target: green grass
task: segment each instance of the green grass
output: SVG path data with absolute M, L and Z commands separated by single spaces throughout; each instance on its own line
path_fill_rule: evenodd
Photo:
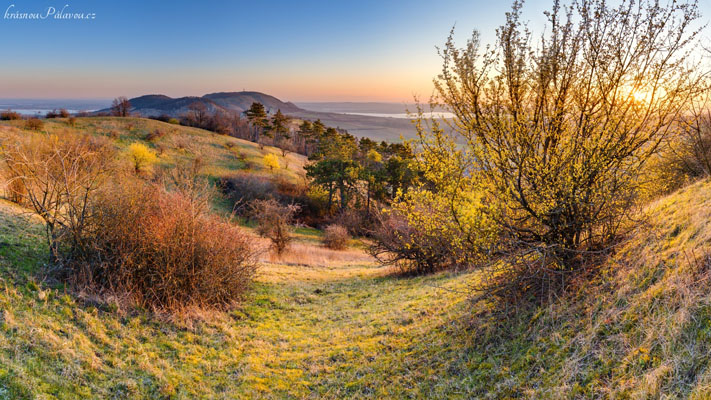
M 596 276 L 571 287 L 569 292 L 544 305 L 522 309 L 506 318 L 491 313 L 487 302 L 472 303 L 468 298 L 477 273 L 444 273 L 407 279 L 367 262 L 331 262 L 316 245 L 320 232 L 299 228 L 299 259 L 286 265 L 264 262 L 250 297 L 231 311 L 196 312 L 190 319 L 169 318 L 141 310 L 122 310 L 113 302 L 96 302 L 43 277 L 47 250 L 40 223 L 15 206 L 0 201 L 0 398 L 431 398 L 620 398 L 708 398 L 711 386 L 711 182 L 700 182 L 650 204 L 642 225 L 630 234 Z M 120 123 L 109 118 L 82 122 L 98 125 Z M 320 264 L 309 264 L 310 253 Z
M 131 143 L 142 142 L 160 154 L 156 166 L 170 168 L 180 163 L 189 162 L 197 158 L 201 159 L 204 165 L 200 172 L 205 178 L 214 183 L 223 178 L 227 178 L 237 173 L 247 173 L 282 179 L 294 183 L 304 182 L 306 157 L 295 153 L 290 153 L 283 157 L 279 149 L 269 146 L 260 149 L 258 145 L 248 141 L 214 133 L 200 129 L 171 124 L 155 120 L 140 118 L 93 117 L 89 118 L 77 118 L 75 126 L 69 126 L 64 119 L 52 119 L 44 120 L 44 127 L 41 132 L 60 135 L 70 132 L 91 134 L 110 138 L 119 151 L 119 158 L 126 164 L 130 163 L 126 150 Z M 23 134 L 24 121 L 0 121 L 0 128 L 7 127 L 15 130 L 0 130 L 0 140 L 7 138 L 12 141 L 12 135 Z M 280 170 L 272 171 L 264 165 L 263 158 L 268 153 L 277 154 L 281 166 Z M 213 205 L 215 211 L 225 214 L 232 212 L 232 206 L 229 201 L 217 199 Z M 147 135 L 157 130 L 164 132 L 163 136 L 152 141 L 146 141 Z
M 12 251 L 4 250 L 0 263 L 4 288 L 0 292 L 3 320 L 0 332 L 0 392 L 12 398 L 34 397 L 59 398 L 103 397 L 130 398 L 308 397 L 385 396 L 417 392 L 429 384 L 413 375 L 401 386 L 386 386 L 387 379 L 413 367 L 400 347 L 416 344 L 418 336 L 435 319 L 445 323 L 442 311 L 456 307 L 463 298 L 437 287 L 462 288 L 462 277 L 450 275 L 413 279 L 401 279 L 384 276 L 384 269 L 369 265 L 347 265 L 331 268 L 265 266 L 249 300 L 231 312 L 207 312 L 195 322 L 170 322 L 140 310 L 124 314 L 108 306 L 85 301 L 60 289 L 38 281 L 45 252 L 37 223 L 25 223 L 16 207 L 4 203 L 0 213 L 4 225 L 0 240 L 12 243 Z M 16 254 L 32 254 L 18 265 Z M 401 350 L 384 358 L 393 349 Z

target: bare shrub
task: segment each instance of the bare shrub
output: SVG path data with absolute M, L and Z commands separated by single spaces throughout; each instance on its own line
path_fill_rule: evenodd
M 25 121 L 24 128 L 30 130 L 38 131 L 42 129 L 43 129 L 44 125 L 43 121 L 37 118 L 30 118 Z
M 261 200 L 254 201 L 251 205 L 251 215 L 257 222 L 257 232 L 260 236 L 268 238 L 271 241 L 273 250 L 278 254 L 282 254 L 286 249 L 293 238 L 291 232 L 294 215 L 298 212 L 300 206 L 294 205 L 283 205 L 273 199 Z
M 191 152 L 193 147 L 189 139 L 185 137 L 181 136 L 175 139 L 174 144 L 176 148 L 182 151 L 187 152 Z
M 5 110 L 7 111 L 0 112 L 0 120 L 18 120 L 22 118 L 22 117 L 19 113 L 9 110 Z
M 371 222 L 359 210 L 347 209 L 338 214 L 335 219 L 335 223 L 346 228 L 351 235 L 363 235 L 368 233 L 371 229 Z
M 404 273 L 418 275 L 431 273 L 447 269 L 455 269 L 459 267 L 466 267 L 465 263 L 460 262 L 461 258 L 466 258 L 462 250 L 452 246 L 451 237 L 443 232 L 437 233 L 421 229 L 414 225 L 409 223 L 404 215 L 394 212 L 376 215 L 377 223 L 371 234 L 374 241 L 368 249 L 369 253 L 384 265 L 395 265 Z
M 350 238 L 350 236 L 347 229 L 340 225 L 333 224 L 328 226 L 324 229 L 324 233 L 323 242 L 325 246 L 331 249 L 336 250 L 341 250 L 345 249 Z
M 699 95 L 697 99 L 689 102 L 690 112 L 680 118 L 681 128 L 676 136 L 670 139 L 670 146 L 665 155 L 665 166 L 692 179 L 710 175 L 711 171 L 711 111 L 709 107 L 711 103 L 711 90 L 707 89 Z
M 139 303 L 156 308 L 173 310 L 188 306 L 221 307 L 239 299 L 248 287 L 256 269 L 256 252 L 252 237 L 240 229 L 209 214 L 209 197 L 181 190 L 168 192 L 160 186 L 136 183 L 128 184 L 122 183 L 102 191 L 92 203 L 93 229 L 84 231 L 83 241 L 92 244 L 83 248 L 66 261 L 71 268 L 76 283 L 91 289 L 128 293 Z
M 54 109 L 46 113 L 45 118 L 49 119 L 58 118 L 67 118 L 71 115 L 70 114 L 67 109 L 61 108 L 60 110 Z
M 150 132 L 145 136 L 145 140 L 151 142 L 157 141 L 159 139 L 163 137 L 167 134 L 167 132 L 161 129 L 156 128 L 156 129 L 151 132 Z
M 66 121 L 69 126 L 74 127 L 76 125 L 76 121 L 77 121 L 76 117 L 72 116 L 71 116 L 69 117 L 68 117 L 67 121 Z
M 269 178 L 253 174 L 245 174 L 239 173 L 229 178 L 223 179 L 220 184 L 222 191 L 237 205 L 244 205 L 249 204 L 257 200 L 265 200 L 272 199 L 276 192 L 276 186 Z
M 105 141 L 93 136 L 85 135 L 44 136 L 33 135 L 2 147 L 2 154 L 5 160 L 6 175 L 9 179 L 8 186 L 12 199 L 33 209 L 45 222 L 47 240 L 50 248 L 50 262 L 59 260 L 60 242 L 70 245 L 70 249 L 81 244 L 81 232 L 88 227 L 90 216 L 87 202 L 111 171 L 113 149 Z

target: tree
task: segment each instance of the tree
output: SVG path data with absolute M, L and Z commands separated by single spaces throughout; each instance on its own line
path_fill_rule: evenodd
M 312 178 L 314 183 L 328 190 L 328 208 L 332 207 L 334 193 L 338 192 L 341 210 L 345 210 L 349 202 L 351 193 L 358 179 L 360 166 L 356 159 L 357 147 L 355 137 L 349 134 L 341 134 L 333 128 L 328 128 L 320 140 L 318 150 L 309 158 L 315 162 L 306 167 L 308 177 Z
M 196 101 L 188 106 L 187 120 L 191 126 L 199 127 L 205 129 L 207 125 L 209 119 L 209 115 L 208 110 L 205 104 L 199 101 Z
M 303 154 L 308 155 L 308 148 L 310 144 L 309 141 L 313 133 L 313 124 L 307 120 L 303 120 L 299 127 L 298 131 L 299 135 L 303 140 L 303 146 L 302 150 Z
M 515 1 L 504 25 L 497 29 L 497 43 L 486 47 L 481 45 L 479 32 L 474 32 L 464 48 L 455 47 L 452 33 L 440 53 L 443 60 L 443 69 L 435 81 L 437 95 L 433 102 L 455 114 L 451 127 L 456 137 L 450 137 L 434 122 L 429 128 L 422 117 L 417 125 L 421 143 L 432 169 L 442 157 L 456 156 L 463 169 L 454 182 L 474 176 L 480 177 L 479 190 L 485 190 L 485 198 L 498 199 L 502 207 L 496 218 L 510 248 L 546 256 L 526 258 L 525 263 L 534 264 L 532 275 L 568 271 L 578 265 L 580 251 L 605 248 L 616 235 L 636 197 L 637 179 L 645 163 L 671 131 L 697 87 L 696 74 L 685 59 L 695 46 L 699 31 L 692 28 L 698 15 L 696 2 L 674 2 L 664 7 L 652 0 L 623 0 L 613 9 L 603 0 L 578 0 L 567 7 L 556 1 L 547 16 L 549 25 L 537 41 L 532 40 L 532 35 L 521 19 L 522 1 Z M 462 150 L 451 146 L 455 141 L 466 144 Z M 452 178 L 450 174 L 440 170 L 440 177 Z
M 77 136 L 65 134 L 61 139 L 55 135 L 47 136 L 32 135 L 0 148 L 5 162 L 6 176 L 10 178 L 8 189 L 13 191 L 13 197 L 29 207 L 45 222 L 46 238 L 49 246 L 51 264 L 59 261 L 59 243 L 70 243 L 69 254 L 76 249 L 90 245 L 82 239 L 91 218 L 90 199 L 110 174 L 112 167 L 112 147 L 104 141 L 90 136 Z
M 282 155 L 285 156 L 288 149 L 286 141 L 292 138 L 291 137 L 287 124 L 289 123 L 289 118 L 283 114 L 280 110 L 277 110 L 271 120 L 269 131 L 277 146 L 279 146 L 282 150 Z
M 128 117 L 130 114 L 131 104 L 129 100 L 125 97 L 121 96 L 114 99 L 112 105 L 111 109 L 112 115 L 122 117 Z
M 253 136 L 252 141 L 260 144 L 260 134 L 262 134 L 268 125 L 269 123 L 267 115 L 264 107 L 261 103 L 253 102 L 249 109 L 244 112 L 253 128 Z
M 273 199 L 267 200 L 256 200 L 251 205 L 251 212 L 252 216 L 257 222 L 257 232 L 260 236 L 268 238 L 272 243 L 272 247 L 278 254 L 282 254 L 286 249 L 293 238 L 291 234 L 291 226 L 295 214 L 299 211 L 299 206 L 295 205 L 283 205 Z

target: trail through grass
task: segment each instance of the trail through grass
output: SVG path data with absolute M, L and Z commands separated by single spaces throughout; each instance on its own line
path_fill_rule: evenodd
M 378 267 L 362 252 L 331 257 L 330 266 L 288 265 L 265 263 L 251 296 L 242 306 L 229 312 L 204 312 L 188 321 L 166 321 L 144 310 L 124 312 L 106 304 L 96 303 L 39 280 L 45 250 L 38 222 L 21 218 L 21 209 L 2 202 L 0 240 L 0 286 L 0 398 L 79 398 L 83 397 L 146 398 L 246 398 L 397 397 L 419 392 L 437 382 L 425 365 L 418 365 L 409 353 L 423 334 L 439 324 L 447 324 L 448 311 L 466 297 L 450 290 L 461 289 L 465 280 L 455 275 L 408 279 L 394 277 L 385 269 Z

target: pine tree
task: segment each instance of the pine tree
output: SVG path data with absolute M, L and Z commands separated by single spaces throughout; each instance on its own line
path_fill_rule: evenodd
M 264 105 L 258 102 L 253 102 L 249 109 L 244 113 L 252 126 L 254 130 L 252 141 L 259 143 L 260 137 L 269 124 L 267 114 Z

